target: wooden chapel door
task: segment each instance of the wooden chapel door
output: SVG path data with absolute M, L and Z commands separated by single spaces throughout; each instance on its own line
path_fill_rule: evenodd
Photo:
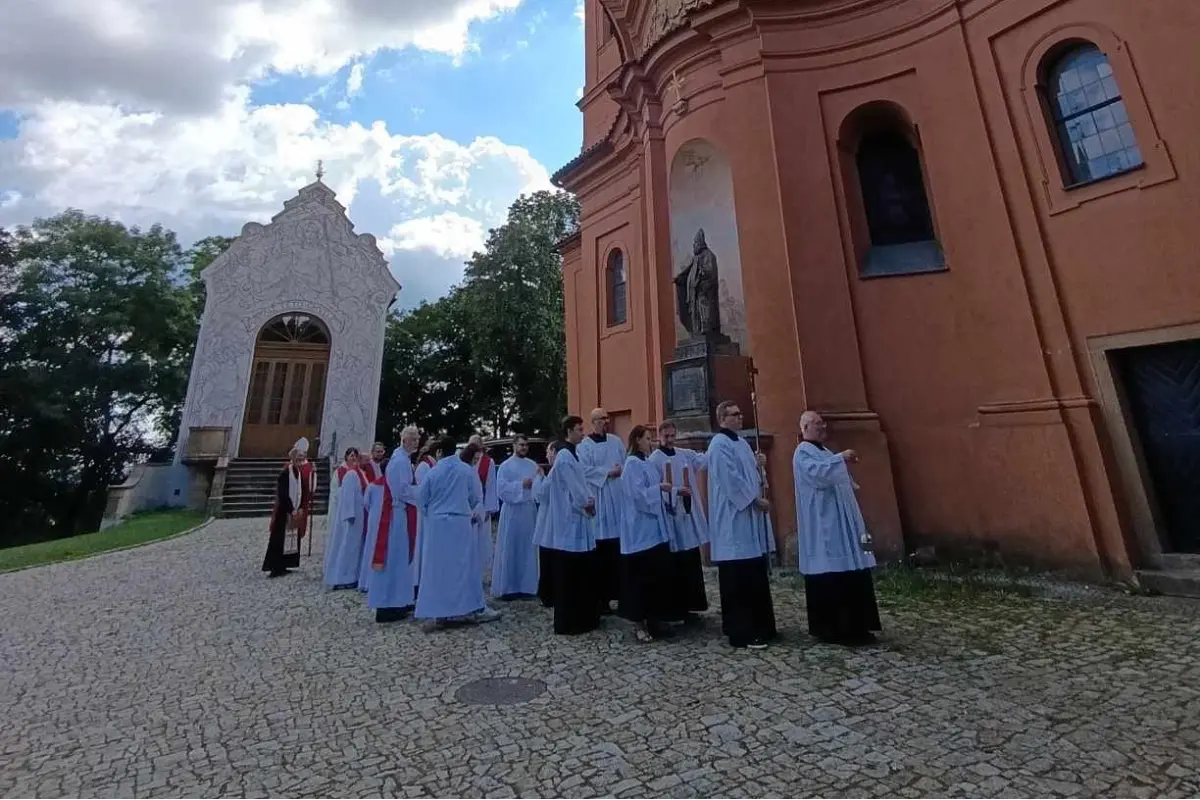
M 312 441 L 319 437 L 330 352 L 330 339 L 327 327 L 314 316 L 294 312 L 274 318 L 263 327 L 256 342 L 239 451 L 239 457 L 285 457 L 292 445 L 302 436 Z

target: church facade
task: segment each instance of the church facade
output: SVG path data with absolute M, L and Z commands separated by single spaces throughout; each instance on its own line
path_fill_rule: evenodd
M 369 447 L 374 440 L 386 316 L 400 288 L 371 234 L 357 234 L 333 191 L 319 179 L 300 190 L 268 224 L 247 223 L 229 248 L 202 272 L 206 297 L 176 451 L 178 461 L 210 461 L 215 457 L 285 459 L 289 448 L 302 436 L 312 442 L 310 457 L 328 455 L 335 441 L 340 451 L 349 446 Z
M 585 0 L 584 149 L 554 177 L 582 203 L 581 232 L 562 243 L 570 409 L 605 406 L 623 434 L 631 425 L 677 415 L 681 396 L 704 396 L 703 369 L 688 377 L 686 360 L 706 352 L 708 392 L 747 402 L 737 379 L 723 391 L 714 358 L 743 358 L 755 370 L 758 427 L 768 441 L 776 530 L 786 553 L 795 534 L 790 462 L 803 409 L 817 409 L 829 419 L 833 442 L 863 455 L 855 471 L 865 514 L 878 546 L 893 557 L 923 546 L 1125 579 L 1139 571 L 1195 566 L 1200 537 L 1200 278 L 1191 232 L 1200 216 L 1200 152 L 1191 143 L 1200 115 L 1200 3 L 1184 0 Z M 708 296 L 718 309 L 720 331 L 697 341 L 679 304 Z M 679 275 L 697 264 L 713 265 L 714 287 L 706 296 Z M 697 232 L 703 231 L 707 253 L 698 258 Z

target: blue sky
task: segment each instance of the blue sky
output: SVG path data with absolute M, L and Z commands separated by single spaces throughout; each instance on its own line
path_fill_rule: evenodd
M 384 120 L 390 129 L 412 134 L 438 134 L 463 142 L 479 136 L 495 136 L 508 143 L 523 146 L 552 171 L 579 153 L 583 121 L 575 104 L 584 73 L 581 27 L 571 3 L 566 0 L 526 0 L 516 11 L 474 25 L 471 32 L 475 48 L 456 65 L 453 57 L 411 48 L 382 52 L 367 60 L 362 93 L 347 100 L 343 90 L 351 68 L 345 67 L 333 78 L 285 76 L 254 86 L 254 104 L 309 101 L 326 118 L 339 122 Z
M 210 234 L 235 234 L 247 220 L 266 221 L 311 177 L 318 157 L 326 163 L 326 183 L 337 191 L 359 230 L 375 234 L 404 288 L 402 307 L 439 296 L 461 277 L 462 264 L 519 193 L 548 186 L 548 175 L 580 151 L 582 123 L 576 104 L 584 74 L 583 29 L 575 0 L 286 0 L 265 4 L 258 0 L 122 0 L 126 21 L 97 13 L 91 0 L 43 0 L 7 9 L 6 24 L 23 51 L 0 51 L 0 225 L 22 224 L 70 206 L 143 226 L 159 222 L 177 231 L 184 244 Z

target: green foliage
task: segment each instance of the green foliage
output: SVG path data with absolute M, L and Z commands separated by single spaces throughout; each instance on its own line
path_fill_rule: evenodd
M 121 480 L 130 463 L 151 452 L 184 395 L 196 324 L 194 298 L 184 284 L 186 260 L 173 234 L 157 225 L 145 231 L 71 210 L 8 234 L 0 254 L 0 284 L 5 290 L 0 302 L 0 518 L 6 519 L 0 544 L 96 529 L 102 512 L 106 487 Z
M 417 308 L 389 320 L 386 332 L 377 427 L 378 435 L 389 444 L 398 444 L 400 432 L 406 424 L 417 424 L 432 435 L 450 435 L 463 439 L 472 428 L 476 409 L 470 343 L 466 323 L 467 315 L 456 292 L 433 303 L 423 303 Z
M 555 244 L 578 226 L 578 204 L 566 193 L 542 191 L 519 198 L 510 208 L 505 224 L 489 232 L 486 247 L 467 263 L 463 283 L 436 303 L 425 304 L 390 321 L 385 349 L 379 420 L 380 435 L 398 439 L 399 430 L 409 421 L 433 433 L 446 433 L 461 439 L 478 429 L 503 437 L 520 431 L 531 434 L 552 433 L 565 410 L 565 351 L 561 265 Z
M 4 549 L 0 549 L 0 572 L 4 572 L 57 562 L 78 559 L 105 552 L 133 547 L 171 537 L 198 525 L 206 518 L 203 513 L 179 510 L 151 512 L 134 516 L 104 531 Z

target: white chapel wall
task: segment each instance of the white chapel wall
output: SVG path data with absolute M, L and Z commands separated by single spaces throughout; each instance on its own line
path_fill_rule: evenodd
M 238 453 L 255 343 L 261 328 L 276 315 L 297 311 L 317 317 L 330 329 L 331 349 L 321 426 L 321 456 L 328 454 L 335 430 L 338 448 L 369 445 L 374 440 L 387 310 L 399 288 L 371 234 L 356 234 L 330 189 L 318 183 L 304 188 L 268 226 L 249 222 L 233 245 L 204 271 L 207 296 L 185 405 L 176 460 L 185 452 L 189 428 L 209 426 L 230 428 L 230 453 Z

